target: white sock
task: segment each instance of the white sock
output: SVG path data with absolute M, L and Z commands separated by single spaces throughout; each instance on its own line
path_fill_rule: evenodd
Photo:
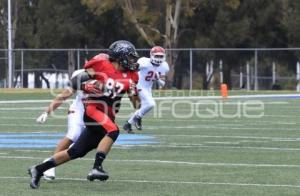
M 131 124 L 135 123 L 135 119 L 136 115 L 140 114 L 139 113 L 139 110 L 138 110 L 129 118 L 128 123 Z

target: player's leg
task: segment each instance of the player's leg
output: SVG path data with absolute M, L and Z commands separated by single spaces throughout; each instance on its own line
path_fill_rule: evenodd
M 64 137 L 64 138 L 60 140 L 60 141 L 57 145 L 55 150 L 54 153 L 55 154 L 69 148 L 69 147 L 73 142 L 73 141 L 66 137 Z M 50 169 L 45 171 L 43 174 L 43 176 L 45 180 L 49 180 L 50 181 L 55 179 L 55 169 L 54 167 Z M 51 159 L 49 158 L 48 158 L 43 161 L 45 162 L 49 160 Z
M 123 130 L 130 134 L 133 133 L 134 133 L 132 129 L 132 126 L 127 120 L 123 126 Z M 130 118 L 134 116 L 133 114 Z
M 134 124 L 138 130 L 142 130 L 142 118 L 150 111 L 154 108 L 155 104 L 155 102 L 152 96 L 152 94 L 151 89 L 142 89 L 139 91 L 139 95 L 141 102 L 141 106 L 128 121 L 126 124 Z
M 64 150 L 59 152 L 52 157 L 50 158 L 46 161 L 38 165 L 35 165 L 31 167 L 28 169 L 28 173 L 31 177 L 30 187 L 34 189 L 38 188 L 40 179 L 45 171 L 51 168 L 58 166 L 58 165 L 68 161 L 70 158 L 67 153 L 67 150 Z
M 136 119 L 142 119 L 138 116 L 140 109 L 141 111 L 142 106 L 145 106 L 147 96 L 145 94 L 145 90 L 143 89 L 139 89 L 139 94 L 138 94 L 140 101 L 140 108 L 137 110 L 135 112 L 126 122 L 123 126 L 123 129 L 129 133 L 133 133 L 132 128 L 132 124 L 135 124 L 137 121 L 138 120 Z M 141 120 L 140 121 L 141 124 Z
M 143 92 L 140 96 L 141 100 L 144 100 L 141 102 L 141 106 L 140 109 L 136 112 L 137 116 L 140 116 L 138 117 L 142 118 L 155 107 L 155 102 L 152 96 L 152 92 L 151 89 L 142 89 L 142 93 Z
M 49 160 L 45 162 L 31 167 L 28 171 L 31 177 L 30 187 L 34 189 L 38 188 L 39 186 L 39 182 L 41 177 L 45 171 L 51 168 L 56 167 L 64 163 L 77 158 L 82 157 L 91 150 L 97 147 L 98 144 L 102 137 L 103 137 L 104 133 L 102 133 L 102 135 L 99 133 L 96 134 L 91 131 L 87 130 L 84 130 L 72 147 L 68 149 L 59 152 L 53 155 Z
M 84 129 L 83 115 L 84 111 L 83 109 L 78 108 L 75 110 L 69 110 L 68 119 L 68 129 L 67 133 L 65 137 L 61 139 L 57 145 L 53 154 L 55 154 L 69 148 L 71 144 L 72 144 L 77 140 L 81 133 Z M 45 171 L 43 176 L 45 180 L 54 180 L 55 178 L 55 169 L 54 167 L 50 169 L 46 171 Z M 48 161 L 49 159 L 50 158 L 46 159 L 45 158 L 44 162 Z
M 100 111 L 93 107 L 87 107 L 86 112 L 85 118 L 85 122 L 90 123 L 85 125 L 90 128 L 88 129 L 93 129 L 99 131 L 104 131 L 105 133 L 104 137 L 102 138 L 97 147 L 96 152 L 94 164 L 92 169 L 89 173 L 87 177 L 87 179 L 93 181 L 91 180 L 97 179 L 102 181 L 103 180 L 107 180 L 109 176 L 108 177 L 108 173 L 104 171 L 102 164 L 110 150 L 113 144 L 116 140 L 119 134 L 119 130 L 116 124 L 104 113 Z
M 104 170 L 102 164 L 110 150 L 115 140 L 110 137 L 111 136 L 105 135 L 99 144 L 97 148 L 97 153 L 96 151 L 95 159 L 93 167 L 89 173 L 88 174 L 87 179 L 91 181 L 97 179 L 101 181 L 104 181 L 108 179 L 109 177 L 108 173 Z

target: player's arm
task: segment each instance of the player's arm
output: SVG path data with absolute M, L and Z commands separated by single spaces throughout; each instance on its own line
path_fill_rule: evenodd
M 45 110 L 36 120 L 39 123 L 44 123 L 47 119 L 49 114 L 55 110 L 67 99 L 73 95 L 75 91 L 73 89 L 69 88 L 64 90 L 54 98 L 50 104 Z
M 44 111 L 47 112 L 49 114 L 55 110 L 67 99 L 73 95 L 75 91 L 73 89 L 69 88 L 66 89 L 61 92 L 63 93 L 58 94 L 50 104 L 46 110 Z
M 77 87 L 80 86 L 82 82 L 87 80 L 91 78 L 90 77 L 84 69 L 78 70 L 77 70 L 74 72 L 73 73 L 70 80 L 71 82 L 71 87 L 67 89 L 66 88 L 63 92 L 56 96 L 50 104 L 45 110 L 36 120 L 39 123 L 44 123 L 47 119 L 49 114 L 59 107 L 63 102 L 74 94 L 76 90 L 81 89 Z
M 132 85 L 129 91 L 127 92 L 128 94 L 129 99 L 132 104 L 134 108 L 135 109 L 139 109 L 140 105 L 140 101 L 141 102 L 139 97 L 138 94 L 138 89 L 137 89 L 135 84 L 132 84 Z
M 136 74 L 134 78 L 132 79 L 134 80 L 130 80 L 130 87 L 128 91 L 127 92 L 129 98 L 134 108 L 134 109 L 138 109 L 140 106 L 140 99 L 138 95 L 137 83 L 138 81 L 138 75 Z
M 62 91 L 62 93 L 58 94 L 50 104 L 46 110 L 45 109 L 45 113 L 49 114 L 59 107 L 64 101 L 73 95 L 76 91 L 76 89 L 72 87 L 70 87 Z M 84 73 L 84 69 L 81 69 L 77 70 L 72 73 L 71 80 L 82 73 L 83 71 Z
M 166 82 L 166 75 L 169 71 L 169 66 L 166 62 L 162 65 L 163 67 L 163 68 L 162 72 L 157 73 L 159 72 L 154 73 L 157 75 L 155 77 L 158 84 L 161 88 L 165 86 Z
M 159 87 L 164 87 L 166 83 L 166 76 L 158 73 L 157 71 L 156 73 L 156 77 L 155 75 L 156 81 L 158 83 Z
M 133 96 L 129 96 L 129 98 L 134 108 L 135 109 L 139 109 L 140 107 L 140 100 L 139 96 L 135 96 L 137 95 Z

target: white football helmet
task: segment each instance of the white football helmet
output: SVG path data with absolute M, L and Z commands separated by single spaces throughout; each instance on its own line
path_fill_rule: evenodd
M 166 60 L 166 56 L 165 49 L 159 46 L 154 46 L 150 51 L 150 60 L 152 64 L 158 66 L 162 64 Z

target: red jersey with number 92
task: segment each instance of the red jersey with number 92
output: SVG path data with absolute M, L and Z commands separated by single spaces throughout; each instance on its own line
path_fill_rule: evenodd
M 119 109 L 122 96 L 127 92 L 130 92 L 133 85 L 131 84 L 137 84 L 138 80 L 138 72 L 128 71 L 122 72 L 116 69 L 112 63 L 108 60 L 104 58 L 96 58 L 94 57 L 84 65 L 84 69 L 93 69 L 95 73 L 95 79 L 105 85 L 105 91 L 102 96 L 98 97 L 89 97 L 86 104 L 94 105 L 101 111 L 105 113 L 114 121 L 115 115 Z

